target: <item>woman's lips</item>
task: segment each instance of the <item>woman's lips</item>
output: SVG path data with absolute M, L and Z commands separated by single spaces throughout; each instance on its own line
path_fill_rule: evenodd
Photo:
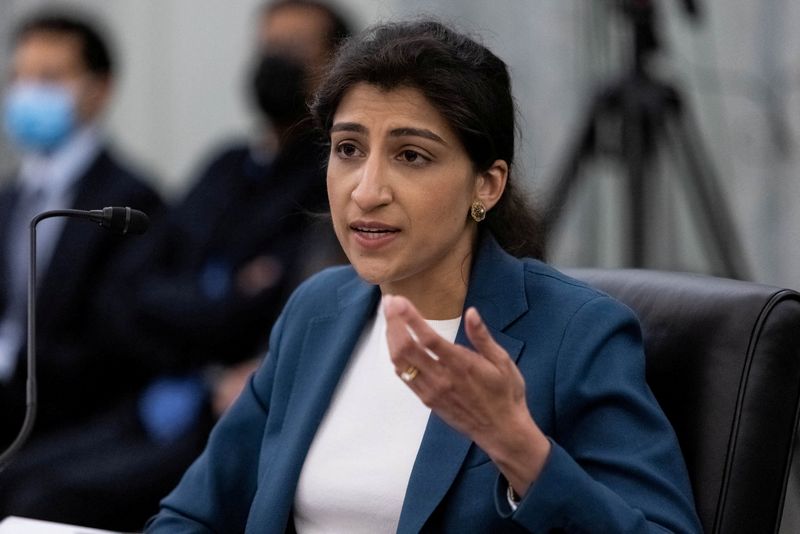
M 387 245 L 394 240 L 400 231 L 398 228 L 375 222 L 359 222 L 351 223 L 350 229 L 353 233 L 356 241 L 360 246 L 370 249 L 376 249 Z

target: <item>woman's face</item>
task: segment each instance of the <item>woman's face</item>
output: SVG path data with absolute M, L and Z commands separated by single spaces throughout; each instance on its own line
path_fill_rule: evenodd
M 400 294 L 445 286 L 457 279 L 463 285 L 463 269 L 476 238 L 477 226 L 468 216 L 471 203 L 485 193 L 487 177 L 477 172 L 455 133 L 440 114 L 416 88 L 397 88 L 388 91 L 362 82 L 346 92 L 335 113 L 330 133 L 331 145 L 327 175 L 327 186 L 335 232 L 348 258 L 361 277 L 371 283 L 380 284 L 384 292 Z M 487 208 L 495 203 L 490 198 Z

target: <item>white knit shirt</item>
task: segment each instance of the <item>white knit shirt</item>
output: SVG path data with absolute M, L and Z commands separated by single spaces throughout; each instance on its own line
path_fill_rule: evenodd
M 378 305 L 378 312 L 374 320 L 366 326 L 312 443 L 301 472 L 294 502 L 295 527 L 299 533 L 379 533 L 396 531 L 407 485 L 429 416 L 431 412 L 396 375 L 389 354 L 386 336 L 386 322 L 382 307 Z M 426 321 L 443 338 L 454 342 L 461 319 Z

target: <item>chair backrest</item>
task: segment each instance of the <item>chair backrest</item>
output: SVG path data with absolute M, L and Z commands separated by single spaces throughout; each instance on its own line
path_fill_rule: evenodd
M 699 275 L 642 270 L 566 269 L 567 273 L 590 284 L 625 303 L 639 315 L 643 330 L 649 384 L 676 431 L 689 471 L 699 515 L 706 532 L 777 532 L 780 525 L 792 461 L 800 402 L 800 293 L 759 284 Z M 794 507 L 800 500 L 800 495 L 788 495 Z

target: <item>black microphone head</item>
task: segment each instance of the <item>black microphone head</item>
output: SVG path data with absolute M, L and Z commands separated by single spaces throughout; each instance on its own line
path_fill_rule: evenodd
M 128 207 L 107 207 L 102 210 L 102 219 L 99 224 L 115 233 L 124 235 L 131 234 L 142 234 L 146 232 L 149 226 L 149 218 L 144 212 Z

